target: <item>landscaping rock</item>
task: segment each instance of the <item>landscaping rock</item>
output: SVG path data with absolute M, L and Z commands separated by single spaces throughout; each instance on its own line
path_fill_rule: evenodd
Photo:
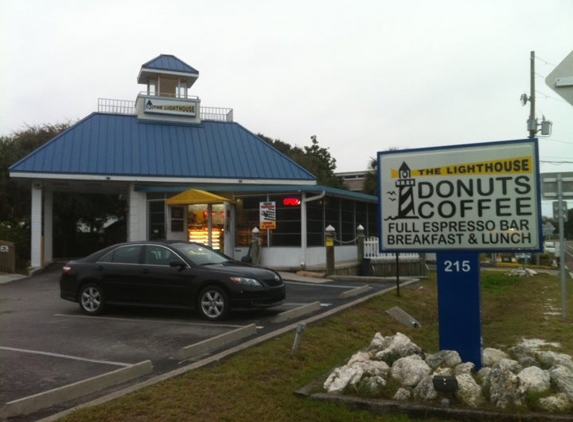
M 568 399 L 566 394 L 562 393 L 558 393 L 558 394 L 544 398 L 540 399 L 539 403 L 541 408 L 546 411 L 551 412 L 566 412 L 572 409 L 573 405 Z
M 539 362 L 543 365 L 547 367 L 563 366 L 569 368 L 567 369 L 573 370 L 573 360 L 571 356 L 564 354 L 551 351 L 540 351 L 542 352 L 537 352 L 536 357 Z
M 400 358 L 392 365 L 390 373 L 393 379 L 400 383 L 403 386 L 415 387 L 424 377 L 430 374 L 431 369 L 419 355 L 411 355 L 411 356 Z
M 458 389 L 456 392 L 456 397 L 463 403 L 468 406 L 472 408 L 477 408 L 484 404 L 484 399 L 482 394 L 482 390 L 481 386 L 477 384 L 473 377 L 468 373 L 464 373 L 455 377 L 458 383 Z
M 458 352 L 449 350 L 443 350 L 435 354 L 430 354 L 426 356 L 426 363 L 434 370 L 440 367 L 447 367 L 452 368 L 461 363 L 462 363 L 461 357 L 459 356 Z
M 554 385 L 557 391 L 565 394 L 569 401 L 573 402 L 573 371 L 566 367 L 562 366 L 558 366 L 550 370 L 550 376 L 552 385 Z
M 435 389 L 433 385 L 433 376 L 428 375 L 423 378 L 416 386 L 413 392 L 415 399 L 422 401 L 430 401 L 436 399 L 439 395 Z
M 474 370 L 475 368 L 475 364 L 471 362 L 467 362 L 465 363 L 461 363 L 454 368 L 454 371 L 455 375 L 467 374 L 471 374 Z
M 503 359 L 499 362 L 494 364 L 488 376 L 488 380 L 490 395 L 490 403 L 495 406 L 504 409 L 518 407 L 522 406 L 525 395 L 525 390 L 521 386 L 520 380 L 511 368 L 515 368 L 519 365 L 516 361 L 512 361 L 508 359 Z
M 543 392 L 549 390 L 550 386 L 550 375 L 549 371 L 543 370 L 540 368 L 535 366 L 531 366 L 526 368 L 519 372 L 518 377 L 521 383 L 526 391 L 535 392 Z
M 398 333 L 393 336 L 389 336 L 385 338 L 381 336 L 375 336 L 368 349 L 370 353 L 373 353 L 377 360 L 384 360 L 389 357 L 397 358 L 410 356 L 411 355 L 423 355 L 422 349 L 412 342 L 408 337 L 401 333 Z
M 380 376 L 374 376 L 368 377 L 363 378 L 359 385 L 359 390 L 365 394 L 369 396 L 376 396 L 380 394 L 386 385 L 386 379 Z
M 498 349 L 490 348 L 484 348 L 482 352 L 482 361 L 483 365 L 491 367 L 502 359 L 507 359 L 508 355 L 504 352 Z
M 325 390 L 329 393 L 335 393 L 339 394 L 344 392 L 349 385 L 356 385 L 362 379 L 363 372 L 360 368 L 356 368 L 343 366 L 335 369 L 329 376 L 325 382 L 324 385 Z
M 409 389 L 402 387 L 398 389 L 393 398 L 395 400 L 404 401 L 408 401 L 412 397 L 412 393 Z

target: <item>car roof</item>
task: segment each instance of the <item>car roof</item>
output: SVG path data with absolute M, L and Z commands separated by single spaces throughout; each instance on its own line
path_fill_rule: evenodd
M 143 241 L 132 241 L 117 243 L 104 248 L 99 250 L 79 259 L 75 259 L 74 261 L 94 262 L 107 253 L 111 250 L 119 247 L 133 245 L 160 245 L 167 246 L 179 244 L 192 244 L 202 246 L 207 246 L 200 243 L 194 242 L 190 242 L 182 240 L 145 240 Z

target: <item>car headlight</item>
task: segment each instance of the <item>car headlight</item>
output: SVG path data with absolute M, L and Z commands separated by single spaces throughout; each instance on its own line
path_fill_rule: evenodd
M 248 286 L 263 287 L 261 283 L 257 280 L 252 278 L 240 277 L 230 277 L 231 281 L 235 283 L 236 284 Z

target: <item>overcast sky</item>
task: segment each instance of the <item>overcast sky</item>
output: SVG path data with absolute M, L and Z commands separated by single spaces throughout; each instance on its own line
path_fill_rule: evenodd
M 540 139 L 541 172 L 573 171 L 573 107 L 547 86 L 544 79 L 573 49 L 573 0 L 362 0 L 293 0 L 285 1 L 263 0 L 159 1 L 137 0 L 0 0 L 0 135 L 8 135 L 27 126 L 73 122 L 97 110 L 98 98 L 133 100 L 144 87 L 135 81 L 142 64 L 161 54 L 173 54 L 199 71 L 200 77 L 191 90 L 207 106 L 233 108 L 235 120 L 251 131 L 301 147 L 311 145 L 310 137 L 316 134 L 320 146 L 328 148 L 340 172 L 364 170 L 376 153 L 394 147 L 404 149 L 527 138 L 528 105 L 521 106 L 519 97 L 530 92 L 530 51 L 536 51 L 535 72 L 537 117 L 553 121 L 553 135 Z

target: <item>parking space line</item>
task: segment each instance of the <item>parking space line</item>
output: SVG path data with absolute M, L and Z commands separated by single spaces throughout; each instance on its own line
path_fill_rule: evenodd
M 319 287 L 322 288 L 343 289 L 353 289 L 357 287 L 356 285 L 352 286 L 339 285 L 319 284 L 321 285 L 312 284 L 301 282 L 295 282 L 287 281 L 289 282 L 285 282 L 285 284 L 291 284 L 301 286 L 305 286 L 315 288 Z
M 86 362 L 96 363 L 110 365 L 126 367 L 132 366 L 132 364 L 127 363 L 98 360 L 83 358 L 75 356 L 47 352 L 23 349 L 7 347 L 0 346 L 0 350 L 13 351 L 23 353 L 34 354 L 55 357 L 81 361 Z
M 233 328 L 241 328 L 245 325 L 218 324 L 208 323 L 199 323 L 176 321 L 149 319 L 123 318 L 80 315 L 53 314 L 54 316 L 71 318 L 80 318 L 94 320 L 105 320 L 118 321 L 154 323 L 164 323 L 184 325 L 188 325 L 204 327 L 210 327 Z

